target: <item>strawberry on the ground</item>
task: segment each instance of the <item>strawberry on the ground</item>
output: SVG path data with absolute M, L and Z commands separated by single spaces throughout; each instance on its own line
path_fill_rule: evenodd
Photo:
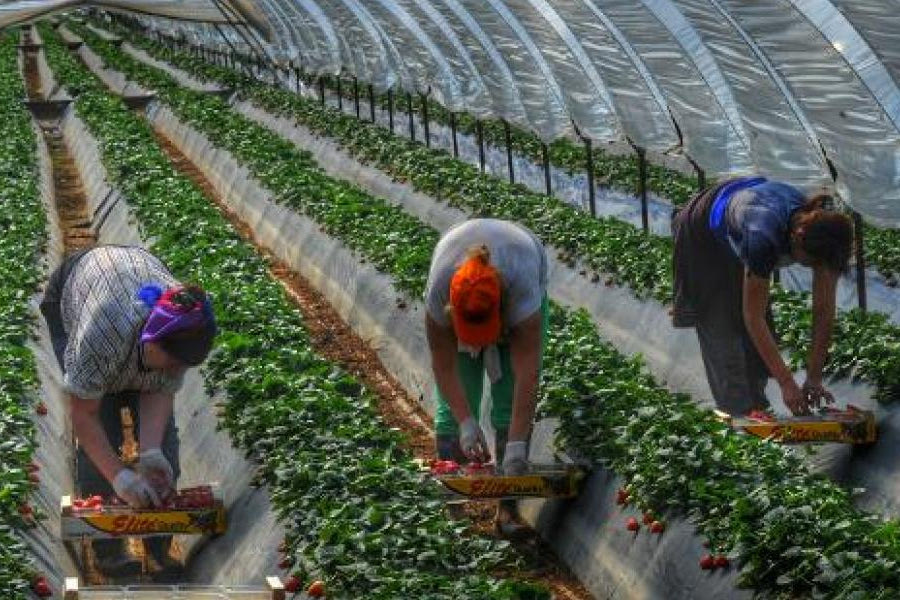
M 700 568 L 704 570 L 709 570 L 715 568 L 715 559 L 710 554 L 706 554 L 701 557 L 700 562 Z
M 325 584 L 320 580 L 316 580 L 310 584 L 307 590 L 307 594 L 312 597 L 317 598 L 325 597 Z
M 636 518 L 631 517 L 626 520 L 626 527 L 629 531 L 636 532 L 640 529 L 640 525 Z
M 302 583 L 301 579 L 297 575 L 293 575 L 285 581 L 284 586 L 285 591 L 290 593 L 294 593 L 300 590 Z
M 284 558 L 278 563 L 278 567 L 281 569 L 288 569 L 292 567 L 294 562 L 290 559 L 288 558 Z
M 39 475 L 35 472 L 30 472 L 28 476 L 29 481 L 33 483 L 39 483 L 40 479 Z
M 728 568 L 730 564 L 729 559 L 724 555 L 717 555 L 714 560 L 716 568 Z
M 627 505 L 629 501 L 629 493 L 625 488 L 620 488 L 617 490 L 616 503 L 620 505 Z
M 656 534 L 660 534 L 665 530 L 665 526 L 663 522 L 654 520 L 650 526 L 650 532 Z
M 34 593 L 40 597 L 44 598 L 52 596 L 52 591 L 49 584 L 44 576 L 38 576 L 33 580 L 32 587 Z
M 28 466 L 28 470 L 31 472 L 36 472 L 40 470 L 40 468 L 39 464 L 34 461 L 31 461 Z
M 649 525 L 650 524 L 655 520 L 652 512 L 650 511 L 644 511 L 642 520 L 645 525 Z
M 38 415 L 44 416 L 48 414 L 48 410 L 46 404 L 42 401 L 38 403 L 36 407 L 36 411 Z

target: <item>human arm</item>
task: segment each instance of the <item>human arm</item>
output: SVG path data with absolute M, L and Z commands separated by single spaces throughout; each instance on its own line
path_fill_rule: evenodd
M 509 330 L 509 341 L 511 364 L 514 380 L 512 416 L 508 436 L 508 442 L 518 442 L 527 441 L 530 435 L 537 398 L 542 339 L 542 316 L 539 310 Z
M 836 289 L 838 277 L 838 273 L 824 266 L 816 266 L 813 272 L 813 302 L 812 311 L 813 315 L 812 340 L 807 363 L 807 378 L 804 389 L 810 400 L 817 403 L 823 399 L 827 402 L 833 402 L 831 394 L 825 390 L 822 384 L 824 366 L 832 336 L 836 305 Z
M 71 417 L 75 435 L 79 444 L 91 461 L 107 481 L 112 482 L 120 471 L 126 467 L 119 459 L 111 445 L 99 417 L 101 399 L 89 399 L 70 394 Z
M 174 476 L 173 469 L 161 450 L 161 446 L 165 431 L 173 410 L 173 394 L 168 392 L 143 392 L 140 396 L 140 455 L 137 469 L 155 489 L 161 498 L 166 499 L 174 492 Z
M 769 300 L 769 279 L 745 270 L 743 293 L 743 317 L 746 328 L 760 356 L 780 386 L 784 402 L 791 412 L 795 414 L 805 413 L 808 409 L 800 389 L 794 379 L 793 374 L 782 358 L 765 316 Z
M 426 315 L 426 333 L 432 360 L 432 369 L 436 384 L 441 394 L 446 400 L 456 422 L 460 424 L 460 441 L 463 451 L 472 459 L 483 463 L 489 459 L 489 453 L 480 428 L 472 417 L 461 381 L 459 377 L 457 364 L 458 348 L 457 340 L 451 327 L 445 327 L 436 322 L 430 315 Z

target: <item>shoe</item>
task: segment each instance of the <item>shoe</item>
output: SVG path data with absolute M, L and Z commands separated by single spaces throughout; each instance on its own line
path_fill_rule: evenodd
M 182 563 L 173 559 L 166 559 L 158 571 L 154 572 L 151 576 L 152 582 L 160 584 L 171 584 L 182 583 L 184 578 L 185 568 Z
M 141 560 L 131 556 L 125 555 L 117 557 L 108 557 L 95 559 L 95 565 L 100 574 L 107 578 L 114 579 L 132 578 L 141 575 L 143 567 Z
M 511 540 L 515 540 L 524 539 L 532 536 L 534 532 L 528 524 L 523 523 L 516 510 L 514 502 L 501 501 L 498 507 L 494 522 L 495 530 L 498 536 Z

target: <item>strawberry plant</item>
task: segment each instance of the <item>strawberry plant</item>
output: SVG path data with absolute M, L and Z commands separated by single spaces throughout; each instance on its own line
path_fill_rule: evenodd
M 882 598 L 894 597 L 900 589 L 900 576 L 895 572 L 900 553 L 895 522 L 878 522 L 854 507 L 850 493 L 823 477 L 811 474 L 792 450 L 734 433 L 684 395 L 671 393 L 654 382 L 639 358 L 626 358 L 600 339 L 587 313 L 567 311 L 554 304 L 541 399 L 541 414 L 560 418 L 558 443 L 572 452 L 613 469 L 629 483 L 617 500 L 651 508 L 654 515 L 672 514 L 690 517 L 719 550 L 728 548 L 741 565 L 741 583 L 773 596 L 787 598 L 814 594 L 829 597 L 848 597 L 876 589 Z M 283 203 L 305 212 L 309 203 L 316 207 L 324 189 L 338 192 L 330 200 L 345 219 L 355 214 L 346 197 L 361 205 L 358 189 L 328 180 L 306 155 L 248 120 L 243 120 L 224 104 L 183 89 L 164 74 L 134 60 L 85 32 L 85 38 L 113 67 L 157 91 L 178 114 L 245 161 L 252 173 L 275 192 Z M 408 217 L 385 206 L 379 212 L 362 213 L 379 227 L 366 230 L 366 235 L 394 241 L 393 256 L 403 257 L 407 246 L 425 244 L 414 251 L 431 255 L 434 235 L 398 243 L 393 228 L 404 231 Z M 399 287 L 413 297 L 421 291 L 428 265 L 396 261 L 384 263 Z M 252 420 L 238 430 L 267 448 L 264 431 L 254 429 Z M 292 195 L 273 174 L 290 169 L 297 182 Z M 285 479 L 312 480 L 310 470 L 297 466 L 282 472 Z M 306 382 L 271 379 L 273 389 L 291 389 Z M 242 405 L 245 413 L 271 411 L 252 402 L 249 392 Z M 383 512 L 366 510 L 370 522 L 383 523 Z M 291 425 L 271 419 L 268 430 L 291 429 Z M 297 499 L 297 516 L 309 508 Z M 364 207 L 384 206 L 369 197 Z M 321 495 L 334 494 L 335 488 L 322 487 Z M 710 555 L 707 568 L 715 568 L 716 558 Z M 342 237 L 349 245 L 360 243 L 351 237 Z M 392 215 L 389 221 L 371 215 Z M 321 220 L 334 213 L 318 213 Z M 348 485 L 344 478 L 336 486 Z
M 46 216 L 39 192 L 36 140 L 30 115 L 22 102 L 26 95 L 17 60 L 17 34 L 0 34 L 0 232 L 0 272 L 3 276 L 0 286 L 0 596 L 7 598 L 25 597 L 33 578 L 26 548 L 19 537 L 19 530 L 34 520 L 34 509 L 28 504 L 30 465 L 35 445 L 35 433 L 31 418 L 35 405 L 38 380 L 35 359 L 26 346 L 34 331 L 34 319 L 30 301 L 39 288 L 43 275 L 41 263 L 47 240 Z
M 191 180 L 176 172 L 157 144 L 149 125 L 103 88 L 102 83 L 69 53 L 53 29 L 41 27 L 47 58 L 59 82 L 68 89 L 80 89 L 75 108 L 101 146 L 102 159 L 111 179 L 126 195 L 144 234 L 155 241 L 151 249 L 182 277 L 202 283 L 214 298 L 222 334 L 205 370 L 209 388 L 224 391 L 228 399 L 223 422 L 236 444 L 261 465 L 261 478 L 269 485 L 274 511 L 287 530 L 285 565 L 291 564 L 296 576 L 313 575 L 324 580 L 335 597 L 520 598 L 546 594 L 530 585 L 491 577 L 491 570 L 515 568 L 516 562 L 506 544 L 467 535 L 467 523 L 448 520 L 436 489 L 426 484 L 403 444 L 403 435 L 389 429 L 377 415 L 375 398 L 348 373 L 311 352 L 308 333 L 279 283 L 268 276 L 266 262 L 245 242 Z M 273 164 L 273 177 L 307 179 L 318 175 L 310 163 L 299 161 L 283 171 Z M 284 147 L 247 147 L 250 156 L 284 152 Z M 230 130 L 232 144 L 243 142 L 239 130 Z
M 672 292 L 671 267 L 672 239 L 665 237 L 643 235 L 637 228 L 612 218 L 594 219 L 566 203 L 534 193 L 519 185 L 514 186 L 494 177 L 482 175 L 475 167 L 453 159 L 446 151 L 430 149 L 333 109 L 321 107 L 318 102 L 246 77 L 227 68 L 207 63 L 183 52 L 174 51 L 138 36 L 133 43 L 202 79 L 219 81 L 237 89 L 241 94 L 272 113 L 298 120 L 316 133 L 336 138 L 348 152 L 364 163 L 371 164 L 475 216 L 488 216 L 518 221 L 530 228 L 546 243 L 554 245 L 572 265 L 576 259 L 611 283 L 628 286 L 639 298 L 651 297 L 669 304 Z M 830 375 L 863 380 L 875 386 L 877 400 L 890 403 L 900 397 L 900 351 L 900 328 L 878 313 L 853 310 L 838 313 L 826 370 Z M 803 366 L 810 345 L 811 295 L 773 287 L 773 304 L 777 332 L 795 367 Z M 864 338 L 866 343 L 853 343 Z

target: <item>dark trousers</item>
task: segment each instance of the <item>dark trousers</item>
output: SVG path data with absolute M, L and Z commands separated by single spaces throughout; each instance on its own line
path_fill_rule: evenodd
M 733 415 L 743 415 L 754 409 L 764 409 L 770 405 L 764 391 L 770 374 L 745 326 L 743 315 L 743 295 L 744 265 L 728 248 L 714 237 L 709 227 L 709 214 L 714 198 L 723 182 L 700 193 L 676 215 L 673 221 L 674 250 L 673 259 L 674 276 L 673 325 L 677 327 L 695 327 L 711 392 L 718 408 Z M 767 318 L 772 329 L 771 314 L 767 312 Z
M 64 357 L 67 339 L 60 312 L 60 302 L 62 290 L 69 273 L 86 250 L 77 252 L 68 257 L 59 268 L 52 273 L 40 308 L 48 327 L 54 352 L 62 371 L 65 372 Z M 101 401 L 99 417 L 110 444 L 117 451 L 123 444 L 123 432 L 121 414 L 123 408 L 130 409 L 133 419 L 135 436 L 139 441 L 140 429 L 139 391 L 124 391 L 105 395 Z M 115 494 L 112 487 L 79 445 L 76 457 L 76 491 L 82 497 L 97 495 L 109 497 Z M 176 483 L 180 474 L 179 445 L 175 420 L 171 416 L 164 433 L 161 450 L 171 465 Z M 124 541 L 119 539 L 107 540 L 94 540 L 92 546 L 99 562 L 121 556 L 124 551 Z M 171 544 L 171 535 L 146 539 L 146 548 L 158 562 L 162 562 Z

